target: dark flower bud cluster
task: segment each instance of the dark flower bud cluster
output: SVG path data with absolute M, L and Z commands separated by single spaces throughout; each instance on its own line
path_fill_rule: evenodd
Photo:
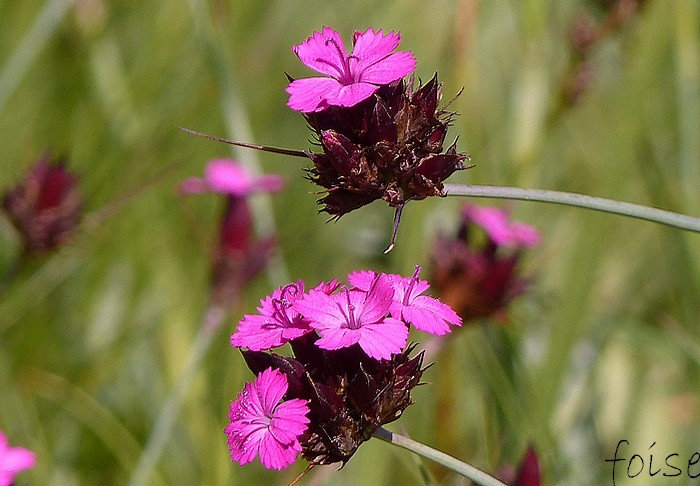
M 82 199 L 77 189 L 77 176 L 66 168 L 64 160 L 55 161 L 48 155 L 44 155 L 34 165 L 19 184 L 4 193 L 2 203 L 3 207 L 12 222 L 22 236 L 25 250 L 30 253 L 40 253 L 53 250 L 69 238 L 81 217 Z
M 456 141 L 443 152 L 447 129 L 455 114 L 438 107 L 441 97 L 441 85 L 435 75 L 429 82 L 416 88 L 413 77 L 382 86 L 369 98 L 351 107 L 332 106 L 322 111 L 303 113 L 309 125 L 315 132 L 322 152 L 310 154 L 314 166 L 308 170 L 308 178 L 325 189 L 325 195 L 318 201 L 324 206 L 322 210 L 337 217 L 380 198 L 393 207 L 400 207 L 410 200 L 419 200 L 431 196 L 444 196 L 443 181 L 454 172 L 465 168 L 464 161 L 469 159 L 468 155 L 457 152 Z
M 410 392 L 420 381 L 424 368 L 422 368 L 423 352 L 410 359 L 413 346 L 387 360 L 372 359 L 357 345 L 335 350 L 324 350 L 314 344 L 318 337 L 314 334 L 308 334 L 291 342 L 294 358 L 271 352 L 242 351 L 249 368 L 256 374 L 268 368 L 279 369 L 287 378 L 290 386 L 284 398 L 307 400 L 309 411 L 309 426 L 299 438 L 302 456 L 312 464 L 319 465 L 348 461 L 362 443 L 370 438 L 377 428 L 399 418 L 404 410 L 411 404 Z

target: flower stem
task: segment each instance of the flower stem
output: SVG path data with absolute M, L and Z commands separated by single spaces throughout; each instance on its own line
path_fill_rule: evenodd
M 440 464 L 482 486 L 506 486 L 504 483 L 476 468 L 449 455 L 399 434 L 391 432 L 381 427 L 380 427 L 372 434 L 377 438 L 406 449 L 428 459 L 430 459 Z
M 172 430 L 189 387 L 197 372 L 224 318 L 226 313 L 223 309 L 211 306 L 206 315 L 195 340 L 190 350 L 189 358 L 184 370 L 177 380 L 174 387 L 161 409 L 157 419 L 128 484 L 132 486 L 140 486 L 147 483 L 155 468 Z
M 616 214 L 652 221 L 695 232 L 700 232 L 700 218 L 641 205 L 581 194 L 548 190 L 482 185 L 467 185 L 445 184 L 444 188 L 447 196 L 466 196 L 523 200 L 545 202 L 581 207 Z

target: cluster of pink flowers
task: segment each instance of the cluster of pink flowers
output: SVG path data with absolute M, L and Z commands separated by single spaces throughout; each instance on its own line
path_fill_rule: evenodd
M 292 463 L 300 450 L 313 463 L 322 464 L 348 460 L 362 441 L 368 439 L 378 426 L 396 419 L 410 402 L 410 391 L 420 380 L 422 355 L 409 360 L 407 345 L 410 324 L 422 331 L 440 335 L 450 332 L 450 325 L 461 326 L 461 319 L 451 308 L 434 298 L 424 294 L 430 285 L 418 276 L 420 267 L 410 277 L 359 270 L 348 275 L 349 286 L 334 280 L 321 283 L 307 292 L 302 280 L 283 286 L 261 300 L 257 314 L 244 315 L 231 339 L 232 346 L 249 349 L 243 353 L 250 367 L 259 373 L 254 383 L 249 383 L 231 406 L 229 418 L 231 422 L 226 429 L 232 459 L 241 464 L 249 462 L 257 454 L 265 467 L 279 469 Z M 262 352 L 290 342 L 295 358 Z M 286 394 L 288 401 L 281 401 L 289 385 L 288 379 L 295 383 L 294 391 Z M 336 444 L 339 436 L 345 437 L 346 446 L 340 449 Z
M 407 344 L 409 324 L 421 331 L 439 335 L 450 332 L 450 325 L 461 326 L 461 319 L 452 309 L 435 298 L 423 294 L 429 287 L 428 282 L 417 277 L 421 268 L 417 266 L 413 275 L 409 277 L 363 270 L 354 272 L 348 275 L 349 286 L 343 286 L 335 280 L 328 283 L 323 282 L 306 293 L 304 283 L 299 280 L 275 290 L 272 295 L 260 300 L 259 314 L 245 315 L 231 339 L 232 346 L 246 348 L 256 351 L 272 349 L 304 335 L 316 331 L 321 337 L 315 344 L 322 349 L 333 350 L 357 345 L 370 357 L 377 359 L 390 359 L 392 355 L 401 353 Z

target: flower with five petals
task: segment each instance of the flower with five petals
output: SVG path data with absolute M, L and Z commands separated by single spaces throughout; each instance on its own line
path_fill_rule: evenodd
M 374 94 L 381 86 L 397 81 L 413 71 L 416 65 L 416 60 L 410 51 L 394 51 L 401 40 L 400 34 L 392 31 L 385 35 L 382 30 L 367 29 L 364 33 L 356 30 L 353 36 L 353 53 L 348 55 L 338 32 L 331 28 L 324 26 L 321 32 L 316 32 L 305 41 L 291 48 L 305 65 L 330 77 L 316 77 L 293 80 L 286 89 L 290 96 L 288 104 L 292 109 L 307 112 L 321 111 L 332 105 L 346 107 L 353 106 Z

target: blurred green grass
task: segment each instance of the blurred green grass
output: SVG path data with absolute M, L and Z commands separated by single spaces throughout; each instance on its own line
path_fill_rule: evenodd
M 182 198 L 175 193 L 179 179 L 200 173 L 208 159 L 231 155 L 230 148 L 181 133 L 176 125 L 277 146 L 308 148 L 309 133 L 299 115 L 286 107 L 284 70 L 297 78 L 310 74 L 289 49 L 322 25 L 332 25 L 347 39 L 352 31 L 372 26 L 402 31 L 402 48 L 413 50 L 419 61 L 417 75 L 425 80 L 438 70 L 446 98 L 465 88 L 453 106 L 460 114 L 450 132 L 478 166 L 449 180 L 577 191 L 700 215 L 700 69 L 698 57 L 700 15 L 697 1 L 648 2 L 641 14 L 592 52 L 597 78 L 576 107 L 557 110 L 556 93 L 571 61 L 567 31 L 579 11 L 598 12 L 594 2 L 440 0 L 435 2 L 244 1 L 138 2 L 74 1 L 61 17 L 61 2 L 26 2 L 0 1 L 0 76 L 18 77 L 16 87 L 0 84 L 0 188 L 10 187 L 45 148 L 66 156 L 80 178 L 92 224 L 51 257 L 28 261 L 0 297 L 0 426 L 14 443 L 38 451 L 38 467 L 19 476 L 17 484 L 125 484 L 162 405 L 177 378 L 207 306 L 209 258 L 221 201 L 212 196 Z M 540 452 L 547 484 L 610 484 L 609 458 L 623 437 L 643 456 L 655 440 L 658 455 L 695 452 L 700 434 L 700 241 L 697 236 L 649 223 L 561 207 L 517 203 L 515 216 L 542 229 L 544 243 L 526 257 L 524 268 L 538 277 L 533 291 L 512 306 L 508 326 L 479 325 L 456 333 L 414 394 L 415 404 L 391 427 L 494 473 L 506 464 L 516 464 L 530 443 Z M 262 230 L 278 229 L 282 262 L 247 288 L 244 303 L 219 334 L 191 388 L 153 479 L 154 484 L 286 484 L 301 471 L 303 462 L 280 474 L 254 464 L 241 468 L 229 461 L 224 434 L 228 404 L 251 376 L 227 338 L 241 312 L 251 312 L 258 300 L 286 278 L 303 278 L 312 283 L 364 267 L 409 274 L 416 263 L 426 265 L 435 228 L 455 220 L 459 199 L 427 200 L 407 206 L 395 251 L 381 255 L 390 233 L 391 210 L 377 202 L 329 225 L 316 211 L 314 188 L 301 176 L 302 160 L 237 151 L 232 153 L 255 168 L 285 175 L 287 191 L 256 203 Z M 368 441 L 340 472 L 331 467 L 309 473 L 307 484 L 400 484 L 421 482 L 421 466 L 440 484 L 463 484 L 445 471 L 377 441 Z M 53 5 L 55 29 L 30 45 L 24 68 L 10 63 L 45 5 Z M 0 220 L 0 275 L 7 275 L 19 253 L 19 239 L 4 216 Z M 659 484 L 641 476 L 628 484 Z

